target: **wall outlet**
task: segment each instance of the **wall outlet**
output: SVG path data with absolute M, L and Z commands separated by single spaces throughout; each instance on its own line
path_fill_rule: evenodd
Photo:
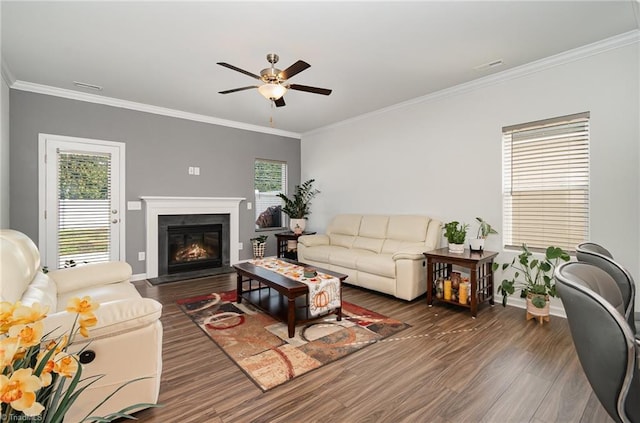
M 139 252 L 138 255 L 138 260 L 140 261 L 144 261 L 146 259 L 146 255 L 145 252 Z
M 239 250 L 243 250 L 243 243 L 241 242 L 238 243 L 238 248 Z
M 252 210 L 252 204 L 251 202 L 247 202 L 247 210 Z

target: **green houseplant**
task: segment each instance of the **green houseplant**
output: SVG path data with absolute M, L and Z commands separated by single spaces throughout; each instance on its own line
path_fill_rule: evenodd
M 484 242 L 488 235 L 493 234 L 498 234 L 498 232 L 488 223 L 481 217 L 476 217 L 476 221 L 478 222 L 478 230 L 476 239 L 470 239 L 470 249 L 475 251 L 479 251 L 484 250 Z
M 548 316 L 549 297 L 557 297 L 554 275 L 554 270 L 560 262 L 570 260 L 569 254 L 559 247 L 549 246 L 545 251 L 544 259 L 537 259 L 527 246 L 523 243 L 521 253 L 509 263 L 493 263 L 493 271 L 501 266 L 503 272 L 510 268 L 515 270 L 512 278 L 503 280 L 498 287 L 498 293 L 503 296 L 502 305 L 506 306 L 508 296 L 513 294 L 516 289 L 520 289 L 520 296 L 527 299 L 527 313 L 536 316 Z M 528 305 L 534 306 L 531 310 Z
M 285 202 L 282 210 L 290 219 L 290 228 L 292 231 L 301 233 L 305 230 L 307 216 L 311 213 L 310 209 L 311 201 L 320 191 L 312 187 L 316 179 L 310 179 L 300 185 L 296 185 L 293 197 L 292 199 L 281 193 L 277 195 Z
M 467 230 L 469 226 L 468 224 L 460 223 L 457 221 L 452 221 L 447 223 L 443 226 L 443 230 L 445 231 L 444 235 L 447 240 L 449 244 L 449 251 L 453 253 L 462 253 L 464 250 L 464 243 L 466 236 Z

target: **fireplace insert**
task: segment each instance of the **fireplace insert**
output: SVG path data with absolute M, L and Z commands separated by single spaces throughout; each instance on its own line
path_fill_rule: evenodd
M 185 225 L 169 226 L 167 229 L 167 238 L 168 242 L 167 249 L 167 270 L 169 274 L 184 272 L 222 266 L 222 224 L 196 224 L 192 225 Z

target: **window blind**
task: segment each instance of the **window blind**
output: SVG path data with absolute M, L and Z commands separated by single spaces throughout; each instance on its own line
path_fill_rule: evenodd
M 523 243 L 534 249 L 545 249 L 551 245 L 575 252 L 576 245 L 588 239 L 589 214 L 589 112 L 503 128 L 503 218 L 504 246 L 519 248 Z
M 111 194 L 111 159 L 110 155 L 63 152 L 58 150 L 58 254 L 59 260 L 58 267 L 69 266 L 72 259 L 75 263 L 92 262 L 102 262 L 110 260 Z

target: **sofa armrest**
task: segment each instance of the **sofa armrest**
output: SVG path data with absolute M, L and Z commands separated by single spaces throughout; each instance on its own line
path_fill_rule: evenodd
M 75 339 L 75 343 L 113 336 L 152 324 L 160 318 L 162 310 L 162 305 L 153 299 L 145 298 L 133 298 L 102 303 L 94 313 L 98 321 L 95 327 L 89 327 L 89 339 L 78 335 Z M 76 313 L 62 311 L 48 315 L 44 320 L 45 329 L 43 333 L 48 334 L 48 339 L 54 339 L 69 332 L 76 317 Z
M 414 247 L 405 247 L 400 250 L 393 253 L 392 258 L 395 261 L 404 259 L 409 260 L 419 260 L 425 258 L 423 252 L 428 250 L 423 246 L 416 246 Z
M 95 263 L 74 267 L 50 271 L 48 275 L 57 285 L 58 294 L 69 292 L 96 285 L 103 285 L 123 282 L 129 280 L 132 274 L 131 266 L 125 262 L 118 261 L 116 262 Z
M 330 241 L 329 236 L 324 234 L 316 234 L 312 235 L 303 235 L 298 238 L 298 242 L 302 244 L 306 247 L 309 247 L 323 245 L 329 245 Z

